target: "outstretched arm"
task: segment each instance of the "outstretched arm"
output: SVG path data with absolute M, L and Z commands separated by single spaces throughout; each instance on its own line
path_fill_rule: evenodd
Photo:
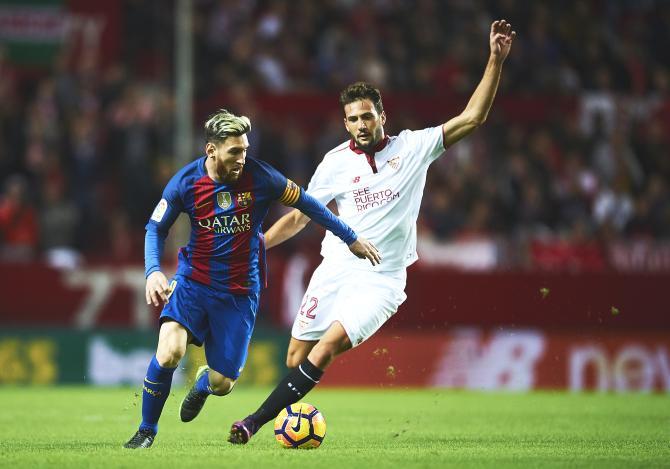
M 355 256 L 362 259 L 367 258 L 373 266 L 378 265 L 381 261 L 381 256 L 374 244 L 364 238 L 359 236 L 347 225 L 338 218 L 315 198 L 300 189 L 298 199 L 292 205 L 306 215 L 341 239 Z
M 326 207 L 291 181 L 287 180 L 286 188 L 278 200 L 285 205 L 293 207 L 297 209 L 286 215 L 273 225 L 265 234 L 266 249 L 276 245 L 295 235 L 312 219 L 341 239 L 348 246 L 350 251 L 359 258 L 367 258 L 373 266 L 381 263 L 381 257 L 374 244 L 364 238 L 360 237 L 347 225 L 339 219 Z
M 310 218 L 297 209 L 295 209 L 283 216 L 278 220 L 264 233 L 265 241 L 265 245 L 267 249 L 278 245 L 294 236 L 302 230 L 309 222 Z
M 309 223 L 311 219 L 299 210 L 295 209 L 290 212 L 279 219 L 264 233 L 265 247 L 268 249 L 280 244 L 296 235 Z M 359 257 L 364 257 L 369 258 L 373 265 L 380 262 L 381 258 L 373 244 L 363 238 L 358 237 L 356 241 L 349 245 L 350 250 Z M 369 252 L 370 256 L 377 258 L 373 261 L 366 253 Z
M 442 125 L 444 147 L 447 148 L 469 134 L 486 120 L 497 90 L 503 63 L 509 52 L 516 33 L 511 29 L 511 25 L 504 20 L 492 22 L 490 34 L 490 56 L 483 77 L 462 113 Z

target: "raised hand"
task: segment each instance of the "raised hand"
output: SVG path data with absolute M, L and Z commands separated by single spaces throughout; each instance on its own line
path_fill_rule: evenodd
M 491 55 L 501 61 L 504 61 L 509 53 L 513 41 L 516 35 L 516 31 L 512 31 L 512 26 L 505 19 L 494 21 L 491 26 L 490 37 L 490 43 Z
M 360 237 L 349 246 L 350 251 L 359 258 L 366 258 L 370 261 L 373 266 L 380 264 L 381 260 L 381 256 L 379 252 L 375 246 L 371 242 L 364 238 Z

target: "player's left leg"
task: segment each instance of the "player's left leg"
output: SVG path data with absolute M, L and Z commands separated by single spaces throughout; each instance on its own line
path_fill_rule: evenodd
M 276 417 L 281 409 L 298 401 L 316 386 L 321 378 L 325 369 L 333 360 L 336 356 L 353 347 L 343 326 L 336 320 L 311 350 L 305 360 L 299 363 L 297 367 L 288 373 L 261 405 L 258 410 L 241 421 L 235 422 L 230 431 L 229 442 L 236 444 L 246 444 L 253 435 L 265 424 Z
M 349 273 L 346 283 L 342 284 L 334 301 L 329 302 L 329 311 L 335 311 L 336 317 L 322 336 L 299 365 L 292 371 L 287 374 L 257 411 L 232 426 L 229 441 L 236 444 L 246 444 L 261 426 L 273 419 L 281 409 L 300 400 L 317 385 L 325 370 L 332 362 L 336 356 L 363 342 L 372 335 L 396 312 L 398 307 L 404 301 L 405 271 L 389 273 L 361 272 Z M 320 311 L 315 316 L 332 314 L 328 311 Z M 294 325 L 293 334 L 299 334 L 299 328 Z
M 226 294 L 216 291 L 213 296 L 207 300 L 209 304 L 208 312 L 209 330 L 204 342 L 206 360 L 208 365 L 199 368 L 194 385 L 182 402 L 180 409 L 180 417 L 182 421 L 188 422 L 194 419 L 201 411 L 209 395 L 224 396 L 231 392 L 245 364 L 250 340 L 252 335 L 259 298 L 259 294 L 241 295 Z
M 325 370 L 332 362 L 336 356 L 352 348 L 352 343 L 345 329 L 340 321 L 334 321 L 324 335 L 311 350 L 307 357 L 307 361 L 321 370 Z
M 287 351 L 286 366 L 291 369 L 295 368 L 305 360 L 318 341 L 317 340 L 311 341 L 302 340 L 291 337 Z
M 183 422 L 190 422 L 199 414 L 208 396 L 213 394 L 219 396 L 223 396 L 229 394 L 232 390 L 237 380 L 227 377 L 205 365 L 199 368 L 197 372 L 194 384 L 183 400 L 180 407 L 180 417 Z

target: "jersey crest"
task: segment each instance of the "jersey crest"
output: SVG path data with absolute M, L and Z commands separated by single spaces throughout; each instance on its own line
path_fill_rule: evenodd
M 399 155 L 388 160 L 388 163 L 391 168 L 397 171 L 400 168 L 401 164 L 401 160 Z
M 232 204 L 232 198 L 230 192 L 221 192 L 217 193 L 217 203 L 221 209 L 228 209 Z
M 237 194 L 237 206 L 240 207 L 246 207 L 250 206 L 253 200 L 253 198 L 251 192 L 241 192 Z

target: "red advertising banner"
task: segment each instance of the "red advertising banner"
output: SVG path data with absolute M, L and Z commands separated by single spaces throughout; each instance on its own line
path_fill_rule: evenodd
M 322 383 L 329 386 L 433 387 L 460 388 L 478 390 L 499 390 L 522 391 L 537 389 L 565 389 L 575 391 L 651 392 L 655 391 L 670 392 L 670 337 L 666 332 L 615 333 L 603 331 L 586 334 L 565 333 L 530 329 L 501 329 L 485 330 L 473 327 L 454 329 L 440 333 L 396 332 L 384 330 L 356 348 L 339 357 L 324 376 Z
M 530 272 L 459 272 L 439 267 L 416 264 L 409 271 L 406 291 L 408 298 L 390 322 L 392 328 L 429 332 L 463 325 L 523 327 L 556 328 L 576 330 L 586 327 L 592 329 L 629 330 L 633 329 L 670 330 L 670 317 L 665 293 L 670 282 L 670 273 L 582 273 L 578 274 Z M 157 311 L 146 305 L 143 267 L 134 265 L 108 266 L 87 266 L 73 270 L 55 270 L 42 265 L 2 264 L 0 268 L 0 324 L 23 326 L 56 325 L 85 329 L 95 327 L 134 327 L 147 328 L 156 326 Z M 269 288 L 262 293 L 261 318 L 265 320 L 272 318 L 281 328 L 290 325 L 301 303 L 307 282 L 314 267 L 314 259 L 295 256 L 287 261 L 275 256 L 269 260 Z
M 664 293 L 670 283 L 670 273 L 583 272 L 505 271 L 466 272 L 420 262 L 409 267 L 406 289 L 407 299 L 390 322 L 393 327 L 428 331 L 462 325 L 532 327 L 553 328 L 612 328 L 616 329 L 645 328 L 670 330 L 670 311 Z M 292 324 L 311 274 L 319 259 L 297 254 L 286 261 L 280 277 L 282 283 L 281 300 L 281 320 L 286 324 Z
M 56 270 L 37 264 L 1 264 L 0 270 L 0 319 L 3 324 L 26 326 L 56 325 L 61 326 L 73 326 L 83 330 L 98 326 L 128 327 L 147 327 L 155 325 L 156 314 L 146 304 L 144 297 L 145 282 L 143 268 L 139 266 L 117 266 L 86 267 L 73 270 Z
M 324 378 L 326 385 L 371 386 L 431 386 L 476 389 L 506 389 L 510 390 L 555 389 L 618 391 L 670 391 L 670 317 L 664 293 L 670 283 L 668 274 L 585 273 L 577 275 L 553 273 L 461 273 L 439 268 L 418 265 L 412 267 L 407 284 L 408 300 L 378 334 L 354 350 L 337 359 Z M 62 326 L 84 330 L 104 327 L 155 328 L 158 311 L 147 306 L 144 297 L 144 277 L 142 266 L 90 266 L 70 271 L 59 271 L 39 265 L 4 265 L 0 266 L 0 325 L 5 333 L 12 327 Z M 283 263 L 274 258 L 270 265 L 271 289 L 264 291 L 261 318 L 273 314 L 278 323 L 294 311 L 292 302 L 299 301 L 313 265 L 311 260 Z M 289 336 L 284 326 L 274 330 L 283 337 Z

